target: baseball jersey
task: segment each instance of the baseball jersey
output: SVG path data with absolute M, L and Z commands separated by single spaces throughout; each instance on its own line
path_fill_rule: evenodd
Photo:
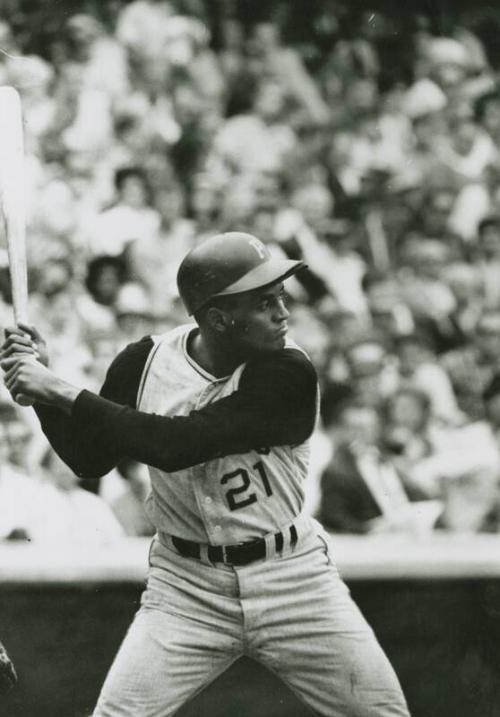
M 273 532 L 290 523 L 300 513 L 303 503 L 303 482 L 307 474 L 308 440 L 316 419 L 317 387 L 316 375 L 308 357 L 290 341 L 283 350 L 262 355 L 240 366 L 229 376 L 218 378 L 210 375 L 190 357 L 187 348 L 188 336 L 197 328 L 193 325 L 187 325 L 129 348 L 114 361 L 99 397 L 83 390 L 75 402 L 71 417 L 62 422 L 56 409 L 36 407 L 45 432 L 57 452 L 78 474 L 90 476 L 105 472 L 125 455 L 150 465 L 152 490 L 146 504 L 149 515 L 158 530 L 199 542 L 222 544 L 244 541 Z M 103 396 L 117 399 L 117 376 L 125 377 L 123 367 L 135 364 L 132 376 L 129 372 L 127 381 L 137 382 L 135 388 L 137 411 L 107 400 Z M 125 403 L 132 406 L 131 389 Z

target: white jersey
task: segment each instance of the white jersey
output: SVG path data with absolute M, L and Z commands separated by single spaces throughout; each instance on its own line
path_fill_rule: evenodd
M 301 512 L 304 501 L 303 483 L 307 475 L 309 452 L 309 441 L 299 444 L 268 447 L 242 454 L 225 456 L 195 466 L 170 473 L 150 467 L 152 490 L 146 502 L 146 510 L 157 530 L 186 539 L 214 545 L 238 543 L 273 533 L 290 524 Z M 167 416 L 184 416 L 236 391 L 245 365 L 241 365 L 229 376 L 217 379 L 199 366 L 187 353 L 187 339 L 196 326 L 190 323 L 153 339 L 154 344 L 144 369 L 138 395 L 137 408 L 142 411 Z M 292 342 L 287 340 L 287 348 L 299 348 Z

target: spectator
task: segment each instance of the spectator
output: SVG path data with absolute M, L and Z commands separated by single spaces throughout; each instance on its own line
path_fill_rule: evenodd
M 173 278 L 176 260 L 190 244 L 225 227 L 251 229 L 276 253 L 306 260 L 309 268 L 289 284 L 291 300 L 298 305 L 292 329 L 314 358 L 325 395 L 341 398 L 347 390 L 373 406 L 395 393 L 397 406 L 419 403 L 405 392 L 422 389 L 431 400 L 431 432 L 439 437 L 439 450 L 417 462 L 421 488 L 438 498 L 449 495 L 456 509 L 446 512 L 449 527 L 458 526 L 460 480 L 474 503 L 476 473 L 492 467 L 471 459 L 489 451 L 491 419 L 482 391 L 499 368 L 495 312 L 500 308 L 500 163 L 497 147 L 500 136 L 500 104 L 494 72 L 488 65 L 495 53 L 454 14 L 447 36 L 434 37 L 428 14 L 410 23 L 382 12 L 356 12 L 344 5 L 313 10 L 298 39 L 289 34 L 288 13 L 273 13 L 273 22 L 248 17 L 221 3 L 216 17 L 199 11 L 200 3 L 135 0 L 118 9 L 116 30 L 95 10 L 66 17 L 63 34 L 53 24 L 38 28 L 28 7 L 16 15 L 14 29 L 0 22 L 0 78 L 21 90 L 25 117 L 26 179 L 31 316 L 49 336 L 57 371 L 76 364 L 79 374 L 66 378 L 95 388 L 117 347 L 136 333 L 165 328 L 179 310 Z M 0 236 L 0 324 L 10 325 L 12 312 L 4 236 Z M 36 477 L 45 438 L 30 423 L 29 470 Z M 319 471 L 324 459 L 312 456 Z
M 466 344 L 470 341 L 477 323 L 485 308 L 484 292 L 478 267 L 464 262 L 454 262 L 444 269 L 441 275 L 445 283 L 452 291 L 455 301 L 455 307 L 448 317 L 450 326 L 448 335 L 450 349 Z
M 327 374 L 334 379 L 327 383 L 328 390 L 334 395 L 337 389 L 342 395 L 348 385 L 356 396 L 368 404 L 377 405 L 382 398 L 390 394 L 397 385 L 397 365 L 396 358 L 388 352 L 379 337 L 365 332 L 360 335 L 344 348 L 345 374 L 341 374 L 338 367 L 336 376 L 332 367 L 327 367 Z
M 459 425 L 466 419 L 459 408 L 449 376 L 433 355 L 430 342 L 418 333 L 412 333 L 395 337 L 394 348 L 398 361 L 398 386 L 410 390 L 419 390 L 423 392 L 430 404 L 431 415 L 434 419 L 446 425 Z
M 347 399 L 337 418 L 335 446 L 332 458 L 321 479 L 322 494 L 319 518 L 326 527 L 337 532 L 363 533 L 412 529 L 413 523 L 407 508 L 411 497 L 420 497 L 420 493 L 406 484 L 380 449 L 381 427 L 380 416 L 376 407 L 355 399 Z
M 136 0 L 122 7 L 118 15 L 116 26 L 116 36 L 129 53 L 132 72 L 138 85 L 141 81 L 150 87 L 156 88 L 164 81 L 169 69 L 165 49 L 166 33 L 165 29 L 169 20 L 175 13 L 173 6 L 164 0 Z
M 370 322 L 375 330 L 381 334 L 389 345 L 395 337 L 410 333 L 415 328 L 412 314 L 409 308 L 401 299 L 398 285 L 395 277 L 388 273 L 373 269 L 365 273 L 361 281 L 361 285 L 365 296 Z
M 491 310 L 484 313 L 476 324 L 474 335 L 470 344 L 445 354 L 441 358 L 442 364 L 449 376 L 457 398 L 458 404 L 462 411 L 472 419 L 480 419 L 484 417 L 483 392 L 493 376 L 500 370 L 500 312 Z
M 144 336 L 155 334 L 156 323 L 150 300 L 142 286 L 133 282 L 129 282 L 120 288 L 115 305 L 117 324 L 119 332 L 117 336 L 119 347 L 124 349 L 127 344 L 140 340 Z
M 40 497 L 38 506 L 39 524 L 33 535 L 33 540 L 40 543 L 55 544 L 70 546 L 102 546 L 118 540 L 124 535 L 124 531 L 110 509 L 103 500 L 89 491 L 79 487 L 77 478 L 50 448 L 45 458 L 45 472 L 40 485 Z
M 94 223 L 89 229 L 89 251 L 92 256 L 106 255 L 116 257 L 123 256 L 125 251 L 134 240 L 141 240 L 148 239 L 158 231 L 160 220 L 158 213 L 150 204 L 150 191 L 145 174 L 139 167 L 125 167 L 115 171 L 115 187 L 117 195 L 115 203 L 96 217 Z
M 298 54 L 294 49 L 284 46 L 281 42 L 279 26 L 275 23 L 267 22 L 258 22 L 254 26 L 248 49 L 250 56 L 254 59 L 256 71 L 264 72 L 272 77 L 277 86 L 283 87 L 287 95 L 292 96 L 312 123 L 321 123 L 328 121 L 329 114 L 328 109 L 318 89 Z
M 91 341 L 94 333 L 102 334 L 108 332 L 112 332 L 115 325 L 115 313 L 114 309 L 120 288 L 124 284 L 126 276 L 126 264 L 121 258 L 105 255 L 101 255 L 91 259 L 87 265 L 87 271 L 85 279 L 85 286 L 88 292 L 78 297 L 78 309 L 87 337 Z
M 144 503 L 150 488 L 148 472 L 143 470 L 144 466 L 131 461 L 124 461 L 117 469 L 112 471 L 101 480 L 99 494 L 110 507 L 118 520 L 127 536 L 150 536 L 154 534 L 154 529 L 144 509 Z
M 464 184 L 481 180 L 487 166 L 497 161 L 497 150 L 491 138 L 474 121 L 473 109 L 467 102 L 457 107 L 453 107 L 448 116 L 449 131 L 440 143 L 439 152 L 439 157 L 444 166 L 451 171 L 459 184 Z
M 485 306 L 490 309 L 496 309 L 500 308 L 500 216 L 494 215 L 486 217 L 479 222 L 477 234 L 477 253 L 475 262 L 480 278 L 483 290 Z
M 89 358 L 89 352 L 84 342 L 81 323 L 78 319 L 76 292 L 77 283 L 69 258 L 60 258 L 47 261 L 42 265 L 35 268 L 34 292 L 30 295 L 30 315 L 33 321 L 51 342 L 51 364 L 70 380 L 85 380 L 85 373 Z
M 437 352 L 445 350 L 450 329 L 450 316 L 456 307 L 456 302 L 452 292 L 443 280 L 442 271 L 451 257 L 450 248 L 436 239 L 425 239 L 415 235 L 409 239 L 405 246 L 405 261 L 406 265 L 399 273 L 399 291 L 403 300 L 411 310 L 414 318 L 416 328 L 431 336 Z
M 161 218 L 161 222 L 157 232 L 148 237 L 132 241 L 128 251 L 128 259 L 131 277 L 141 283 L 146 289 L 151 310 L 158 316 L 166 316 L 177 296 L 177 290 L 175 278 L 181 260 L 195 241 L 192 224 L 185 219 L 184 196 L 179 186 L 161 188 L 156 192 L 155 206 Z
M 251 111 L 234 116 L 226 120 L 214 139 L 214 154 L 223 161 L 229 172 L 239 173 L 244 172 L 283 171 L 296 142 L 295 133 L 286 120 L 287 114 L 287 96 L 282 85 L 265 78 L 256 88 Z
M 40 490 L 37 482 L 12 463 L 9 458 L 9 452 L 10 448 L 6 416 L 10 422 L 11 405 L 0 404 L 0 533 L 0 540 L 29 540 L 33 538 L 38 519 L 37 514 L 40 498 Z

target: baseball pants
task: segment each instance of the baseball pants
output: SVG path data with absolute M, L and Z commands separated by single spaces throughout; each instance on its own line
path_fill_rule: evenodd
M 107 676 L 93 717 L 168 717 L 215 679 L 243 654 L 256 659 L 282 680 L 314 713 L 323 717 L 410 717 L 397 677 L 368 624 L 354 603 L 333 562 L 327 535 L 315 521 L 309 519 L 309 527 L 293 549 L 243 567 L 215 566 L 181 556 L 155 538 L 151 549 L 148 582 L 138 611 Z

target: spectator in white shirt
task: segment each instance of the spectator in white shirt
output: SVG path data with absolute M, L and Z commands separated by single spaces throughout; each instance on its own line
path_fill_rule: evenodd
M 115 171 L 115 186 L 117 197 L 115 204 L 99 214 L 89 229 L 89 248 L 91 256 L 105 255 L 117 257 L 123 255 L 125 251 L 134 240 L 148 239 L 158 231 L 160 220 L 158 212 L 152 208 L 149 188 L 145 173 L 139 167 L 126 167 Z

